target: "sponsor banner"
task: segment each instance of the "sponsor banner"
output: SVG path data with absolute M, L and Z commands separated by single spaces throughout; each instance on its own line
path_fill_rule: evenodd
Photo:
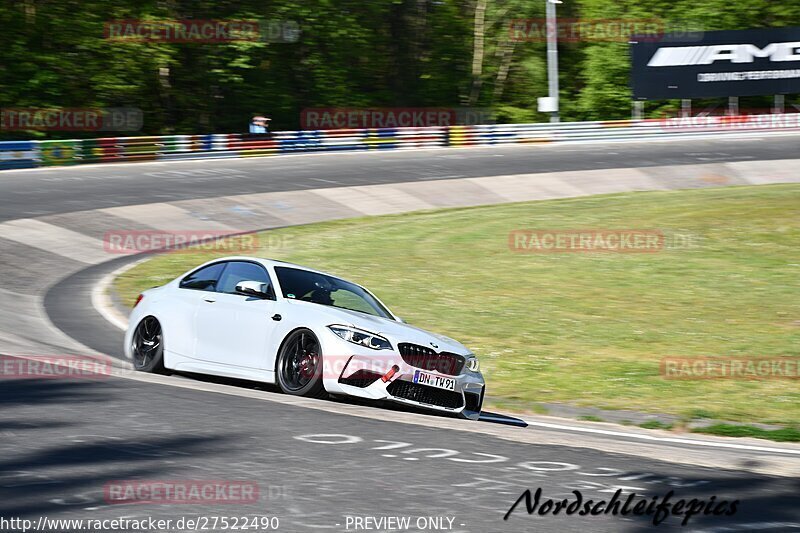
M 300 34 L 299 25 L 294 21 L 270 20 L 215 20 L 193 19 L 171 20 L 110 20 L 104 24 L 104 37 L 109 40 L 120 42 L 202 43 L 220 43 L 242 41 L 255 41 L 279 43 L 298 42 Z
M 677 38 L 673 40 L 667 35 L 660 41 L 654 42 L 646 36 L 631 38 L 632 73 L 631 78 L 634 99 L 678 99 L 787 94 L 800 92 L 800 27 L 786 27 L 731 31 L 704 32 L 695 39 Z
M 0 355 L 0 380 L 11 379 L 101 379 L 111 376 L 112 370 L 112 361 L 108 356 L 58 355 L 29 355 L 18 357 Z
M 660 19 L 598 19 L 558 18 L 556 22 L 555 29 L 557 40 L 561 42 L 628 42 L 633 34 L 641 40 L 659 41 L 665 33 L 665 22 Z M 513 19 L 509 25 L 509 37 L 511 41 L 520 42 L 546 42 L 549 34 L 546 19 L 542 18 Z
M 665 247 L 665 234 L 659 230 L 641 229 L 631 229 L 527 230 L 522 229 L 510 231 L 508 238 L 508 245 L 511 252 L 524 253 L 594 253 L 599 252 L 622 253 L 653 253 L 662 251 Z
M 326 130 L 437 127 L 461 125 L 491 124 L 495 122 L 493 111 L 482 108 L 308 108 L 301 111 L 301 129 L 306 130 Z
M 666 357 L 661 360 L 660 371 L 663 378 L 671 380 L 733 379 L 761 380 L 766 379 L 800 379 L 800 357 Z
M 1 108 L 0 113 L 0 130 L 15 131 L 35 130 L 42 131 L 136 131 L 142 129 L 143 117 L 141 109 L 135 108 L 80 108 L 58 109 L 32 108 Z
M 231 231 L 219 230 L 179 230 L 175 231 L 153 230 L 112 230 L 105 233 L 103 239 L 104 250 L 111 254 L 133 254 L 168 250 L 194 252 L 200 251 L 217 252 L 249 252 L 259 249 L 262 245 L 270 247 L 282 247 L 285 243 L 285 236 L 271 237 L 267 243 L 261 243 L 258 233 L 231 235 Z
M 233 480 L 121 480 L 104 483 L 104 501 L 109 504 L 249 504 L 259 502 L 259 487 L 257 482 Z

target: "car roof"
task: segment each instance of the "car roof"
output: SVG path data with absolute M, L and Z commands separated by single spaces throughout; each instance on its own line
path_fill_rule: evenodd
M 268 258 L 252 256 L 229 256 L 214 259 L 213 261 L 208 261 L 207 264 L 218 262 L 239 260 L 242 261 L 254 261 L 259 263 L 266 267 L 272 266 L 273 267 L 280 266 L 289 267 L 320 274 L 344 280 L 344 278 L 326 272 L 289 262 Z
M 349 283 L 353 283 L 361 287 L 371 294 L 389 314 L 391 316 L 395 315 L 368 289 L 356 283 L 341 277 L 322 271 L 296 264 L 284 261 L 261 257 L 251 256 L 227 256 L 208 261 L 202 265 L 198 265 L 194 270 L 213 263 L 228 261 L 254 261 L 259 263 L 266 267 L 276 267 L 280 266 L 293 268 L 332 277 Z

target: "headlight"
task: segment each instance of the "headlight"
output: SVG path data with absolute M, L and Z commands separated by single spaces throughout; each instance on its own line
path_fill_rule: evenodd
M 388 340 L 375 334 L 347 326 L 337 325 L 329 325 L 329 329 L 342 339 L 355 344 L 377 350 L 382 350 L 384 349 L 391 350 L 392 346 Z
M 480 364 L 478 359 L 474 356 L 469 358 L 466 361 L 466 366 L 469 371 L 474 372 L 478 372 L 480 368 Z

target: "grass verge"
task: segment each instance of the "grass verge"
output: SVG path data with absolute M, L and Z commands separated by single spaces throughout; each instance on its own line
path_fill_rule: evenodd
M 669 430 L 673 428 L 673 424 L 666 423 L 654 420 L 639 424 L 638 427 L 646 429 L 654 429 Z
M 706 427 L 691 430 L 695 433 L 702 433 L 730 437 L 748 437 L 766 439 L 783 442 L 796 442 L 800 441 L 800 431 L 793 428 L 787 428 L 772 430 L 767 430 L 751 426 L 745 425 L 716 424 Z

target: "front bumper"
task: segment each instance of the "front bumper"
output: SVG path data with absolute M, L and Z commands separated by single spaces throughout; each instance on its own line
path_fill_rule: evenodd
M 475 419 L 479 417 L 484 397 L 485 383 L 481 373 L 468 371 L 465 367 L 458 375 L 442 374 L 407 364 L 399 353 L 382 353 L 366 355 L 353 355 L 348 358 L 343 369 L 334 376 L 324 380 L 325 387 L 328 392 L 348 395 L 373 400 L 386 400 L 430 410 L 457 415 L 470 419 Z M 455 380 L 454 391 L 413 383 L 413 377 L 417 370 Z M 389 380 L 383 382 L 382 378 L 393 366 L 398 369 Z

